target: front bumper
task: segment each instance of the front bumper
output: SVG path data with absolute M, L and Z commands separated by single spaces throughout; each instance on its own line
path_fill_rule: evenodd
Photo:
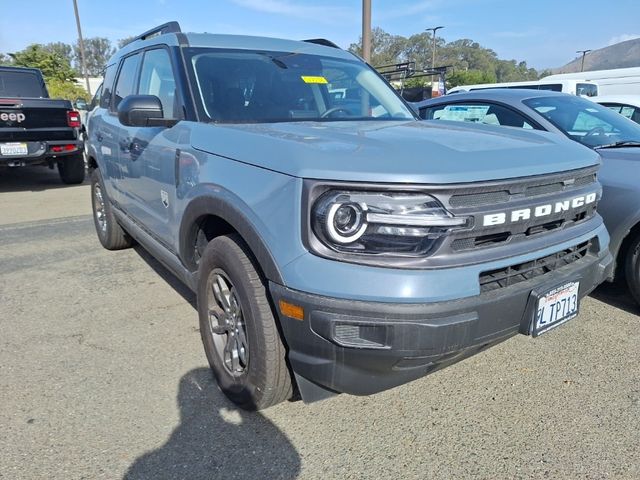
M 479 352 L 520 332 L 527 333 L 535 302 L 530 301 L 533 292 L 542 292 L 568 281 L 578 279 L 580 283 L 579 296 L 584 297 L 611 274 L 612 257 L 606 248 L 543 275 L 509 286 L 460 299 L 429 303 L 389 303 L 347 300 L 299 292 L 271 282 L 270 289 L 289 351 L 289 360 L 304 399 L 319 398 L 323 396 L 313 389 L 358 395 L 373 394 L 413 380 Z M 304 320 L 296 320 L 283 315 L 277 308 L 281 300 L 304 307 Z
M 59 141 L 42 141 L 18 142 L 19 143 L 26 143 L 28 153 L 25 155 L 0 155 L 0 167 L 10 167 L 43 164 L 50 160 L 55 160 L 67 156 L 77 154 L 83 151 L 83 142 L 79 140 L 63 140 Z M 53 146 L 65 146 L 72 145 L 75 147 L 73 150 L 58 152 L 51 151 Z

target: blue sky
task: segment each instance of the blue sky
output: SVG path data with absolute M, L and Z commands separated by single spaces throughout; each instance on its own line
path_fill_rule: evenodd
M 593 0 L 373 0 L 373 25 L 381 27 L 390 33 L 408 36 L 429 27 L 444 25 L 445 29 L 438 32 L 448 41 L 463 38 L 470 38 L 496 51 L 501 58 L 525 60 L 535 68 L 557 67 L 573 59 L 576 50 L 600 48 L 617 41 L 640 36 L 640 0 L 597 1 Z M 297 0 L 78 0 L 84 36 L 105 36 L 113 40 L 139 33 L 157 24 L 176 19 L 180 22 L 184 31 L 249 34 L 294 38 L 326 37 L 345 47 L 359 38 L 361 27 L 361 0 L 327 0 L 323 1 Z M 9 52 L 21 49 L 30 43 L 47 43 L 53 41 L 73 42 L 77 36 L 71 0 L 0 0 L 0 52 Z

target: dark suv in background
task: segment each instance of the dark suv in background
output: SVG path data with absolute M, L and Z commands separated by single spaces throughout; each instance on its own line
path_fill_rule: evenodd
M 47 165 L 52 169 L 56 164 L 63 183 L 72 184 L 82 183 L 85 176 L 85 165 L 83 153 L 83 143 L 80 137 L 81 120 L 78 112 L 74 110 L 70 101 L 50 99 L 42 74 L 38 69 L 11 67 L 0 67 L 0 167 L 19 167 L 29 165 Z

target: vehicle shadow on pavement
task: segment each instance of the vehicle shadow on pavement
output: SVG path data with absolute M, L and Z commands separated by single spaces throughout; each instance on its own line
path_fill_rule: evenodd
M 180 410 L 180 423 L 166 443 L 158 449 L 147 453 L 136 459 L 124 476 L 124 480 L 161 479 L 189 480 L 210 479 L 294 479 L 299 475 L 301 463 L 298 453 L 284 434 L 260 413 L 239 410 L 228 401 L 219 390 L 210 370 L 206 368 L 197 368 L 182 376 L 177 399 Z
M 590 296 L 609 305 L 635 315 L 640 315 L 640 308 L 633 298 L 626 285 L 622 282 L 617 282 L 611 283 L 605 282 L 592 292 Z
M 140 245 L 135 245 L 134 250 L 155 272 L 158 275 L 179 294 L 197 311 L 197 300 L 195 292 L 191 291 L 188 287 Z
M 7 168 L 0 169 L 0 193 L 27 192 L 36 192 L 48 190 L 77 187 L 77 185 L 66 185 L 60 179 L 57 168 L 52 170 L 46 167 L 40 166 L 27 167 Z M 83 184 L 89 184 L 88 176 Z

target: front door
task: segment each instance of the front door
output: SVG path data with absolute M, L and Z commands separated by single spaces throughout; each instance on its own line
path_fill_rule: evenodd
M 134 217 L 147 228 L 163 243 L 168 247 L 174 243 L 172 224 L 176 191 L 176 174 L 175 170 L 177 150 L 174 131 L 177 127 L 170 128 L 162 127 L 126 127 L 127 136 L 122 139 L 123 149 L 135 173 L 129 179 L 129 188 L 131 193 L 129 210 Z M 176 97 L 176 86 L 174 72 L 168 51 L 164 48 L 154 48 L 145 52 L 143 57 L 137 94 L 142 95 L 153 95 L 159 98 L 163 107 L 164 119 L 173 119 L 181 116 Z

